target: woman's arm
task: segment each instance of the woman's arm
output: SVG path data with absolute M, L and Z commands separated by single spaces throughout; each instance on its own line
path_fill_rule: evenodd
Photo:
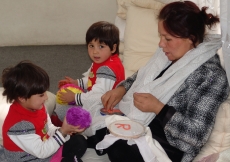
M 137 75 L 138 72 L 136 72 L 131 76 L 129 77 L 118 85 L 119 86 L 124 86 L 124 87 L 126 91 L 127 92 L 130 88 L 136 79 Z
M 174 114 L 169 112 L 171 109 L 165 112 L 165 117 L 160 120 L 169 120 L 161 123 L 167 123 L 164 127 L 165 134 L 167 139 L 171 145 L 176 147 L 183 151 L 188 153 L 193 152 L 198 152 L 202 146 L 206 143 L 210 135 L 214 125 L 215 119 L 219 106 L 227 97 L 229 92 L 229 88 L 228 83 L 225 72 L 215 67 L 213 69 L 207 66 L 202 66 L 198 69 L 187 78 L 185 82 L 172 97 L 167 104 L 174 107 L 176 111 Z M 166 119 L 167 113 L 172 114 L 171 118 Z
M 117 87 L 115 89 L 108 91 L 101 97 L 102 103 L 104 107 L 104 108 L 112 110 L 121 100 L 125 94 L 129 89 L 132 85 L 136 78 L 137 74 L 137 72 L 132 75 L 132 76 L 128 78 L 124 81 L 117 85 Z

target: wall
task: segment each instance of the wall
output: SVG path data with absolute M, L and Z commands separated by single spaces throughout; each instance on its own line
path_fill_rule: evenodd
M 117 6 L 115 0 L 22 0 L 18 1 L 12 0 L 0 0 L 0 46 L 7 46 L 30 45 L 42 45 L 65 44 L 85 44 L 85 35 L 86 31 L 91 24 L 97 21 L 102 20 L 114 22 L 116 14 Z

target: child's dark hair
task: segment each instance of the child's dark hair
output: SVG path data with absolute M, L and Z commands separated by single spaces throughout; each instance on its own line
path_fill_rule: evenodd
M 210 30 L 213 25 L 214 25 L 219 22 L 219 18 L 218 17 L 211 14 L 206 14 L 207 7 L 202 7 L 201 11 L 198 6 L 194 3 L 190 1 L 183 1 L 181 2 L 173 2 L 168 4 L 162 8 L 159 14 L 158 19 L 163 21 L 163 25 L 166 31 L 173 36 L 181 38 L 189 38 L 193 43 L 193 44 L 195 48 L 197 43 L 202 43 L 204 38 L 205 33 L 205 29 L 206 25 Z
M 104 21 L 100 21 L 91 25 L 87 31 L 86 36 L 86 41 L 87 45 L 93 40 L 99 40 L 100 43 L 104 43 L 109 46 L 109 47 L 112 52 L 113 48 L 113 45 L 116 44 L 116 51 L 112 54 L 119 54 L 119 45 L 120 41 L 119 36 L 119 30 L 114 24 Z
M 3 95 L 7 97 L 7 102 L 13 102 L 13 101 L 18 99 L 18 97 L 22 97 L 26 99 L 30 98 L 33 95 L 37 94 L 41 94 L 48 90 L 50 84 L 49 79 L 49 77 L 45 70 L 29 61 L 24 60 L 18 63 L 16 66 L 12 67 L 5 68 L 2 73 L 2 83 L 4 88 Z

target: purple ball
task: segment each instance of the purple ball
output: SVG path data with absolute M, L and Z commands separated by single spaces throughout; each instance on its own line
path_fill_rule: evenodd
M 76 126 L 80 125 L 80 128 L 86 128 L 90 126 L 92 120 L 91 117 L 90 113 L 86 110 L 84 109 L 80 106 L 74 106 L 70 108 L 69 108 L 66 115 L 66 120 L 68 124 Z

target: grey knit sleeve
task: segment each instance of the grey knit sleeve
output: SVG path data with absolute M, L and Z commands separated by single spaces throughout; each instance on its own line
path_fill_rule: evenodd
M 125 90 L 126 88 L 126 93 L 128 91 L 136 79 L 137 75 L 138 72 L 136 72 L 131 76 L 127 78 L 127 79 L 123 81 L 118 85 L 116 86 L 124 86 Z

